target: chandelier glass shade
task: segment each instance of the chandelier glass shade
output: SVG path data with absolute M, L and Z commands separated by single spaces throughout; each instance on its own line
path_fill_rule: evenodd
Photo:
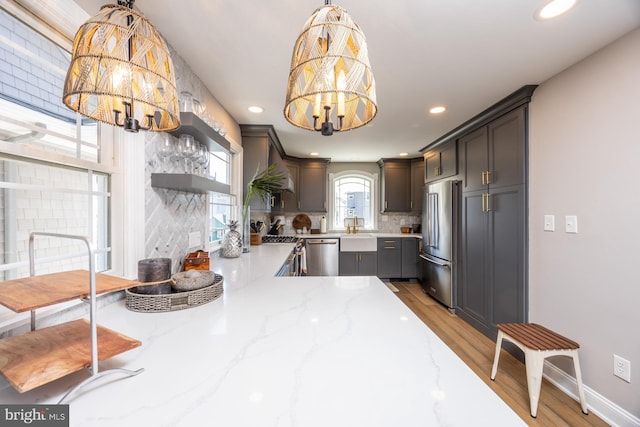
M 375 82 L 369 61 L 366 40 L 363 32 L 346 11 L 339 6 L 333 5 L 327 0 L 325 5 L 317 9 L 305 24 L 294 46 L 288 83 L 284 111 L 285 118 L 294 125 L 309 130 L 319 131 L 324 135 L 330 135 L 335 131 L 346 131 L 363 126 L 372 120 L 377 112 Z
M 123 2 L 119 0 L 118 5 L 104 5 L 100 11 L 81 26 L 75 36 L 71 61 L 64 84 L 63 103 L 71 109 L 94 120 L 122 127 L 127 131 L 136 132 L 140 129 L 161 132 L 174 130 L 180 126 L 177 94 L 174 69 L 168 48 L 164 40 L 146 17 L 132 9 L 133 1 Z

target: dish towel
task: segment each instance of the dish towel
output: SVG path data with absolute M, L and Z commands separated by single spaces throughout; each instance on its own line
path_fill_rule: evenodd
M 301 247 L 298 253 L 300 269 L 300 273 L 302 276 L 302 274 L 306 275 L 307 274 L 307 270 L 306 255 L 305 246 Z

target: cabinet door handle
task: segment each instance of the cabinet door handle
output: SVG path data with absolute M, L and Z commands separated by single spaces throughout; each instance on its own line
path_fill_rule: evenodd
M 490 212 L 492 210 L 490 204 L 490 196 L 491 196 L 488 192 L 486 195 L 486 212 Z
M 485 207 L 485 195 L 487 194 L 483 193 L 482 194 L 482 212 L 486 212 Z M 484 176 L 484 171 L 483 173 L 483 178 Z
M 485 172 L 486 174 L 486 185 L 491 184 L 491 171 L 487 171 Z
M 385 201 L 385 209 L 388 209 L 388 203 L 389 202 Z
M 484 185 L 486 184 L 485 179 L 485 177 L 486 171 L 482 171 L 481 180 L 481 184 Z M 484 199 L 484 193 L 483 195 L 483 201 Z M 484 212 L 484 207 L 483 210 Z
M 301 203 L 300 205 L 300 201 L 298 201 L 297 204 L 297 208 L 300 209 Z
M 281 209 L 284 209 L 285 205 L 284 200 L 281 200 Z
M 270 206 L 273 207 L 274 207 L 275 203 L 275 198 L 276 197 L 272 196 L 270 202 Z

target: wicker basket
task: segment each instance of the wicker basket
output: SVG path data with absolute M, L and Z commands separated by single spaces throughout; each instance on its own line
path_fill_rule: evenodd
M 125 291 L 126 295 L 126 306 L 129 310 L 139 312 L 166 312 L 180 310 L 198 306 L 214 300 L 223 294 L 223 276 L 216 274 L 214 281 L 211 285 L 196 290 L 183 292 L 174 292 L 167 294 L 160 294 L 156 295 L 148 294 L 139 294 L 128 289 Z

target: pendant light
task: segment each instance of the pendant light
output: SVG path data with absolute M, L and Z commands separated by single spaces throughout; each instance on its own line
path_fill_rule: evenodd
M 135 0 L 119 0 L 117 5 L 112 4 L 103 6 L 97 14 L 82 25 L 75 36 L 71 61 L 64 84 L 63 101 L 70 109 L 94 120 L 121 127 L 126 131 L 137 132 L 141 129 L 160 132 L 175 130 L 180 126 L 177 94 L 173 64 L 165 41 L 149 21 L 141 14 L 132 9 Z
M 366 40 L 363 32 L 344 9 L 325 0 L 325 5 L 315 10 L 304 26 L 294 46 L 288 83 L 284 111 L 285 118 L 294 125 L 305 129 L 317 131 L 326 136 L 332 135 L 334 131 L 346 131 L 363 126 L 372 120 L 377 112 L 375 81 L 369 62 Z

